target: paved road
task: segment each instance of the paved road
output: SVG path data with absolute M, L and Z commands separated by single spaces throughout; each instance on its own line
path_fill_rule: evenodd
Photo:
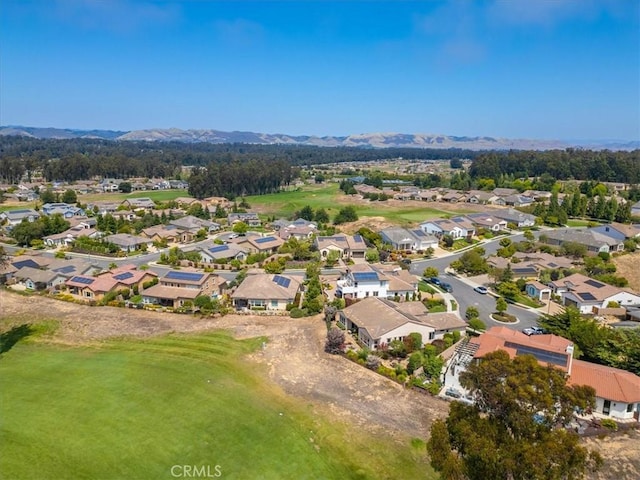
M 514 315 L 518 318 L 517 324 L 506 324 L 493 321 L 489 315 L 495 311 L 495 298 L 490 295 L 484 295 L 477 293 L 473 290 L 474 285 L 470 281 L 446 274 L 445 270 L 453 260 L 459 259 L 463 252 L 438 258 L 428 259 L 413 262 L 410 268 L 411 273 L 420 276 L 427 266 L 436 267 L 441 273 L 440 277 L 452 286 L 454 296 L 459 305 L 460 314 L 464 317 L 466 309 L 470 306 L 475 306 L 480 311 L 480 318 L 489 326 L 500 325 L 519 330 L 536 325 L 539 312 L 509 304 L 507 313 Z M 487 256 L 493 254 L 500 248 L 498 239 L 482 244 Z M 519 233 L 510 237 L 514 243 L 523 240 L 523 234 Z

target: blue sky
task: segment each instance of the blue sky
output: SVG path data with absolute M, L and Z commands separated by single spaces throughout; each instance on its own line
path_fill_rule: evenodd
M 339 135 L 378 132 L 427 133 L 549 139 L 611 139 L 640 140 L 640 3 L 635 0 L 375 1 L 206 1 L 160 2 L 125 0 L 3 0 L 0 9 L 0 124 L 129 130 L 149 128 L 206 128 L 294 134 Z

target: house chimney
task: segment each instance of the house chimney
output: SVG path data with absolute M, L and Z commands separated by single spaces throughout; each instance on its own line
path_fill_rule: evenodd
M 574 346 L 573 344 L 569 344 L 566 349 L 566 353 L 570 354 L 569 355 L 569 364 L 567 374 L 570 378 L 572 367 L 572 362 L 573 358 Z

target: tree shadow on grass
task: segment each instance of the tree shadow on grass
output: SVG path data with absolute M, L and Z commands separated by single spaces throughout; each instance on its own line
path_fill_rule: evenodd
M 22 324 L 22 325 L 14 327 L 8 331 L 0 334 L 0 355 L 1 355 L 9 351 L 16 343 L 32 334 L 34 330 L 29 324 Z

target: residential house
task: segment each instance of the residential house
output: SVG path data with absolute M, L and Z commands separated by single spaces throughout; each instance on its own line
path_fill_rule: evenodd
M 155 202 L 151 199 L 147 197 L 140 197 L 138 198 L 132 198 L 124 200 L 121 205 L 125 206 L 133 210 L 151 210 L 155 208 Z
M 128 253 L 152 246 L 153 242 L 151 239 L 139 236 L 128 234 L 115 234 L 104 237 L 105 241 L 116 245 L 124 252 Z
M 29 222 L 33 222 L 40 217 L 40 213 L 32 209 L 19 209 L 15 210 L 9 210 L 0 212 L 0 222 L 5 223 L 7 226 L 12 227 L 20 223 L 24 220 Z
M 102 233 L 93 228 L 86 228 L 85 225 L 80 224 L 70 228 L 63 232 L 43 237 L 43 240 L 46 245 L 50 247 L 65 247 L 71 245 L 78 238 L 82 236 L 86 236 L 90 238 L 99 238 Z
M 337 251 L 341 259 L 365 258 L 367 247 L 362 235 L 356 235 L 352 236 L 344 234 L 337 234 L 332 236 L 316 236 L 314 243 L 321 255 L 321 259 L 326 259 L 330 251 Z
M 635 217 L 640 217 L 640 201 L 638 201 L 631 206 L 631 215 Z
M 562 304 L 566 306 L 574 306 L 579 309 L 581 313 L 588 314 L 597 314 L 600 309 L 607 308 L 610 303 L 614 303 L 620 306 L 636 305 L 640 305 L 640 295 L 625 289 L 609 285 L 581 274 L 577 273 L 552 282 L 548 285 L 552 288 L 554 294 L 561 296 Z
M 548 191 L 527 190 L 522 193 L 522 195 L 530 198 L 534 201 L 547 202 L 551 199 L 552 193 Z
M 538 277 L 539 271 L 536 265 L 524 262 L 516 263 L 511 262 L 510 259 L 497 256 L 490 256 L 487 259 L 487 264 L 493 268 L 503 270 L 510 269 L 512 273 L 512 278 L 517 279 L 521 278 L 528 279 L 534 279 Z
M 383 348 L 394 341 L 402 341 L 412 333 L 420 333 L 424 341 L 436 339 L 436 330 L 441 337 L 444 330 L 452 331 L 456 330 L 464 333 L 467 324 L 453 314 L 436 315 L 427 313 L 424 305 L 420 302 L 414 302 L 396 303 L 383 298 L 369 297 L 352 304 L 339 312 L 337 316 L 337 322 L 347 330 L 351 332 L 360 344 L 372 350 Z
M 387 298 L 390 279 L 387 275 L 367 264 L 356 264 L 347 269 L 341 276 L 337 283 L 335 295 L 338 298 L 348 298 L 352 299 L 365 298 L 370 296 Z
M 383 264 L 373 264 L 369 266 L 372 271 L 379 272 L 388 278 L 387 293 L 387 297 L 404 299 L 408 297 L 412 299 L 418 292 L 418 280 L 416 276 L 401 268 L 395 265 Z M 352 269 L 358 269 L 363 267 L 354 265 Z M 360 271 L 367 271 L 366 268 Z
M 275 221 L 271 224 L 273 229 L 277 231 L 284 229 L 289 229 L 302 227 L 306 227 L 314 229 L 317 229 L 318 226 L 316 222 L 305 220 L 307 219 L 299 218 L 293 221 L 284 219 L 280 219 Z
M 49 264 L 53 261 L 53 259 L 39 255 L 19 255 L 8 259 L 10 264 L 19 269 L 25 267 L 30 267 L 38 269 L 43 269 L 47 268 Z
M 201 272 L 177 270 L 170 270 L 160 278 L 158 284 L 145 289 L 141 293 L 144 304 L 155 304 L 167 307 L 178 308 L 183 307 L 194 301 L 198 296 L 203 295 L 214 297 L 218 296 L 227 282 L 222 278 L 207 272 Z
M 472 190 L 467 193 L 467 201 L 468 203 L 485 205 L 494 203 L 499 197 L 491 192 L 489 192 L 478 190 Z
M 148 227 L 141 230 L 140 235 L 155 242 L 178 243 L 181 239 L 181 234 L 177 227 L 173 225 L 157 225 Z
M 573 359 L 574 346 L 569 340 L 550 334 L 528 336 L 518 331 L 502 327 L 493 327 L 479 336 L 471 338 L 468 343 L 461 344 L 449 361 L 444 376 L 444 388 L 458 390 L 466 398 L 470 398 L 458 379 L 472 361 L 479 361 L 490 352 L 502 350 L 508 353 L 512 359 L 520 355 L 533 355 L 540 364 L 558 368 L 566 372 L 568 385 L 585 385 L 594 388 L 596 399 L 595 415 L 622 420 L 634 419 L 634 414 L 640 410 L 640 377 L 630 372 L 614 368 Z
M 73 258 L 71 259 L 53 259 L 47 267 L 47 270 L 60 274 L 67 278 L 78 275 L 91 275 L 97 268 L 85 260 L 77 258 Z
M 416 200 L 427 201 L 440 201 L 442 197 L 442 194 L 439 189 L 432 188 L 432 189 L 421 190 L 416 194 L 413 195 Z
M 10 263 L 6 263 L 0 264 L 0 285 L 9 284 L 13 282 L 14 276 L 18 269 Z
M 287 304 L 293 304 L 300 287 L 300 281 L 293 277 L 282 275 L 256 274 L 254 275 L 248 275 L 231 295 L 234 307 L 239 310 L 253 310 L 286 311 Z
M 31 290 L 43 290 L 55 288 L 56 286 L 64 283 L 66 279 L 65 275 L 52 271 L 25 266 L 16 271 L 13 276 L 17 281 L 18 283 Z
M 205 230 L 208 234 L 220 229 L 220 224 L 189 215 L 170 221 L 169 226 L 173 226 L 179 231 L 179 240 L 184 243 L 187 243 L 194 240 L 201 230 Z
M 504 206 L 518 207 L 523 206 L 527 206 L 533 203 L 533 198 L 522 195 L 516 194 L 514 195 L 502 196 L 495 200 L 493 203 L 497 205 Z
M 441 197 L 440 201 L 450 203 L 455 203 L 462 202 L 466 201 L 467 197 L 465 193 L 458 191 L 453 190 L 449 190 Z
M 508 224 L 514 224 L 518 228 L 531 227 L 535 225 L 536 220 L 536 216 L 530 214 L 524 213 L 514 209 L 510 208 L 506 210 L 498 210 L 491 211 L 491 215 L 504 220 L 508 222 Z
M 356 184 L 355 183 L 354 188 L 358 194 L 364 195 L 369 194 L 379 194 L 385 193 L 380 189 L 371 185 L 361 184 Z
M 107 192 L 111 193 L 114 192 L 118 192 L 120 183 L 124 180 L 109 178 L 105 178 L 100 182 L 99 186 L 103 192 Z
M 446 235 L 450 236 L 455 239 L 463 239 L 461 238 L 471 239 L 475 233 L 475 228 L 471 220 L 461 216 L 457 216 L 450 219 L 438 219 L 428 220 L 420 224 L 421 230 L 428 234 L 434 235 L 439 238 Z
M 553 230 L 541 235 L 540 240 L 547 244 L 561 246 L 567 243 L 579 244 L 585 246 L 588 254 L 595 255 L 601 252 L 610 253 L 624 251 L 624 242 L 600 233 L 592 229 L 576 229 L 568 228 L 564 229 Z
M 307 240 L 318 234 L 317 228 L 310 226 L 295 226 L 293 227 L 285 227 L 278 230 L 278 236 L 285 241 L 292 237 L 301 240 Z
M 507 228 L 507 221 L 489 213 L 471 213 L 466 215 L 466 216 L 473 224 L 477 229 L 483 228 L 489 230 L 493 232 L 498 232 Z
M 517 189 L 509 188 L 496 188 L 491 192 L 495 195 L 499 197 L 506 197 L 512 195 L 516 195 L 519 193 Z
M 101 215 L 114 214 L 118 210 L 119 204 L 112 202 L 94 202 L 87 205 L 87 210 L 92 211 L 97 214 Z
M 69 219 L 75 217 L 80 217 L 85 216 L 84 210 L 76 206 L 61 202 L 56 203 L 47 203 L 42 205 L 41 209 L 43 213 L 48 216 L 56 214 L 62 215 L 65 219 Z
M 187 182 L 180 180 L 170 180 L 168 181 L 169 185 L 169 188 L 174 189 L 188 189 L 189 185 Z
M 438 245 L 438 240 L 435 236 L 428 234 L 421 230 L 410 230 L 398 227 L 392 227 L 381 230 L 380 232 L 383 242 L 390 244 L 395 250 L 402 250 L 421 251 L 430 248 L 436 248 Z
M 526 264 L 535 267 L 540 272 L 544 270 L 569 269 L 575 268 L 575 261 L 566 257 L 560 256 L 555 256 L 551 254 L 543 252 L 515 252 L 512 257 L 512 259 L 517 259 L 519 264 Z
M 259 218 L 257 213 L 251 212 L 247 212 L 243 213 L 230 213 L 227 217 L 228 224 L 232 225 L 238 222 L 242 222 L 252 227 L 257 227 L 261 226 L 261 221 Z
M 547 286 L 536 280 L 533 280 L 526 283 L 525 287 L 525 291 L 527 295 L 531 297 L 542 301 L 550 299 L 551 295 L 551 288 Z
M 101 278 L 85 275 L 76 275 L 65 281 L 65 284 L 69 290 L 70 294 L 75 295 L 83 299 L 93 301 L 101 301 L 107 293 L 114 291 L 118 281 L 109 276 L 101 277 Z
M 247 250 L 234 244 L 214 245 L 212 246 L 200 248 L 199 251 L 201 257 L 201 261 L 205 263 L 214 263 L 219 260 L 231 260 L 236 259 L 242 261 L 246 259 L 248 252 Z
M 247 236 L 246 239 L 241 245 L 246 247 L 251 253 L 263 253 L 270 254 L 277 253 L 278 249 L 284 244 L 284 240 L 278 236 L 270 235 L 268 236 Z
M 156 273 L 150 270 L 138 270 L 136 265 L 131 264 L 129 265 L 123 265 L 108 271 L 99 274 L 96 278 L 111 278 L 117 282 L 115 286 L 116 290 L 124 289 L 128 288 L 135 291 L 142 291 L 144 284 L 153 280 L 159 276 Z
M 631 225 L 614 222 L 610 224 L 601 225 L 591 228 L 590 230 L 612 238 L 619 242 L 623 242 L 627 239 L 636 238 L 640 238 L 640 225 Z

